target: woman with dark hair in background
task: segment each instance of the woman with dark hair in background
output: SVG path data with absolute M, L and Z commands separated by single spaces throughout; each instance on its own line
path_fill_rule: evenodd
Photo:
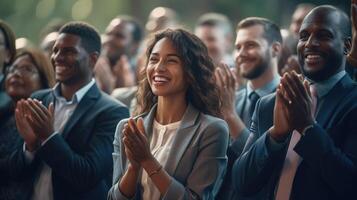
M 15 107 L 17 101 L 28 98 L 34 91 L 51 87 L 55 84 L 54 72 L 53 68 L 48 58 L 40 51 L 32 49 L 22 51 L 17 55 L 12 65 L 8 67 L 6 71 L 5 86 L 6 93 L 11 97 L 12 101 L 9 110 L 11 111 L 5 116 L 0 121 L 0 169 L 7 157 L 11 156 L 11 153 L 15 151 L 15 149 L 22 148 L 22 140 L 16 127 L 16 120 L 23 120 L 21 119 L 15 119 Z M 24 187 L 22 183 L 11 179 L 11 174 L 6 174 L 0 173 L 0 200 L 20 199 L 23 195 L 20 188 Z
M 5 78 L 4 74 L 6 69 L 13 61 L 16 54 L 15 39 L 15 35 L 9 25 L 4 22 L 5 21 L 0 20 L 0 121 L 4 119 L 2 118 L 7 115 L 11 112 L 8 108 L 9 108 L 11 103 L 11 99 L 6 93 L 4 89 L 4 82 Z
M 137 117 L 123 120 L 119 123 L 115 134 L 113 155 L 114 161 L 113 186 L 109 193 L 109 199 L 126 199 L 135 198 L 155 200 L 162 199 L 214 199 L 222 180 L 227 161 L 226 156 L 226 151 L 228 143 L 228 129 L 226 123 L 215 117 L 220 116 L 220 101 L 215 82 L 214 71 L 214 66 L 202 41 L 192 34 L 180 29 L 174 30 L 170 29 L 156 35 L 153 41 L 149 46 L 147 52 L 147 64 L 143 69 L 137 99 L 138 103 L 136 111 Z

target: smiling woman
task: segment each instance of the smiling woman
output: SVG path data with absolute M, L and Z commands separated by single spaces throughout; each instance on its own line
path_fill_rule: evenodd
M 227 163 L 226 156 L 228 141 L 228 127 L 223 120 L 216 118 L 220 113 L 220 103 L 214 77 L 214 66 L 202 41 L 192 34 L 181 29 L 173 30 L 169 29 L 161 33 L 156 34 L 147 51 L 147 64 L 141 72 L 141 79 L 137 98 L 138 104 L 136 113 L 140 116 L 120 121 L 115 134 L 113 157 L 114 161 L 113 186 L 109 193 L 109 199 L 127 199 L 135 196 L 144 199 L 156 200 L 161 199 L 214 199 L 220 186 Z
M 38 90 L 48 88 L 53 86 L 55 82 L 54 79 L 54 73 L 53 68 L 48 59 L 42 52 L 32 49 L 28 49 L 19 53 L 11 66 L 6 69 L 5 90 L 12 100 L 11 112 L 4 119 L 0 120 L 0 128 L 1 132 L 0 137 L 0 160 L 6 160 L 16 149 L 21 148 L 22 141 L 21 140 L 16 125 L 14 114 L 14 107 L 18 100 L 28 98 L 34 92 Z M 16 182 L 12 180 L 10 182 L 10 177 L 0 175 L 6 180 L 1 182 L 7 185 L 0 185 L 0 199 L 20 199 L 24 188 L 24 182 Z
M 14 62 L 7 70 L 6 77 L 5 85 L 6 91 L 9 95 L 15 102 L 20 99 L 24 98 L 28 98 L 35 91 L 41 89 L 52 87 L 55 83 L 54 78 L 54 73 L 53 68 L 50 62 L 46 56 L 41 52 L 37 50 L 33 49 L 29 49 L 23 51 L 19 53 Z

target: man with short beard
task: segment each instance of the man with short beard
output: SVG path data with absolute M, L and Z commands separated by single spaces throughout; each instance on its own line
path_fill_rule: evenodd
M 353 41 L 351 46 L 350 24 L 347 14 L 332 6 L 325 5 L 314 8 L 304 19 L 299 32 L 299 41 L 297 47 L 298 59 L 305 79 L 294 72 L 285 74 L 282 78 L 276 93 L 262 98 L 257 102 L 251 126 L 252 132 L 240 157 L 235 163 L 232 172 L 233 185 L 240 199 L 356 199 L 357 171 L 357 125 L 355 121 L 357 114 L 357 86 L 346 73 L 345 68 L 346 59 L 356 62 L 357 24 L 353 22 Z M 357 0 L 352 0 L 352 21 L 357 22 Z
M 258 99 L 275 91 L 279 83 L 280 77 L 277 71 L 277 65 L 281 49 L 282 39 L 279 27 L 269 20 L 264 18 L 252 17 L 242 20 L 237 27 L 237 35 L 235 44 L 236 56 L 235 61 L 242 77 L 248 80 L 246 87 L 240 91 L 235 95 L 234 77 L 232 72 L 222 65 L 217 71 L 218 85 L 221 87 L 223 103 L 222 108 L 223 117 L 228 124 L 230 129 L 231 142 L 227 153 L 229 161 L 228 165 L 227 174 L 220 193 L 220 199 L 232 199 L 233 196 L 231 187 L 230 174 L 233 163 L 242 151 L 249 134 L 248 129 L 255 106 Z

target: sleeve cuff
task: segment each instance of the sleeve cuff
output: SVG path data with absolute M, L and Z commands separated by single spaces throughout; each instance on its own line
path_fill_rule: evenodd
M 162 197 L 163 200 L 169 200 L 174 198 L 179 199 L 184 199 L 185 192 L 185 188 L 182 184 L 178 183 L 175 179 L 171 177 L 171 182 L 166 192 Z M 191 199 L 195 199 L 197 198 L 193 198 Z
M 113 199 L 118 200 L 130 200 L 135 198 L 128 198 L 124 195 L 122 193 L 119 188 L 119 182 L 117 182 L 113 187 L 112 196 L 113 194 Z
M 23 146 L 23 150 L 25 157 L 26 163 L 28 164 L 32 162 L 35 156 L 36 151 L 32 152 L 28 151 L 26 148 L 26 143 L 24 143 Z
M 283 142 L 278 142 L 273 139 L 270 135 L 268 135 L 267 142 L 267 146 L 270 152 L 271 151 L 273 152 L 278 151 L 285 147 L 288 140 L 287 139 Z
M 230 147 L 237 156 L 239 156 L 243 150 L 244 147 L 247 140 L 249 136 L 250 132 L 247 128 L 244 128 L 239 135 L 240 135 L 239 137 L 235 139 L 231 139 L 230 143 Z
M 51 138 L 57 134 L 59 133 L 57 132 L 52 133 L 46 140 L 44 140 L 41 144 L 41 146 L 44 146 Z

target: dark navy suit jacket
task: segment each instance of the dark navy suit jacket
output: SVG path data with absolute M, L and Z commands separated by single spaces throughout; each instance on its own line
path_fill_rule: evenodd
M 293 184 L 291 195 L 291 199 L 357 199 L 357 125 L 356 121 L 357 117 L 357 87 L 347 75 L 340 80 L 328 94 L 317 115 L 317 125 L 307 131 L 297 144 L 294 149 L 303 159 L 297 170 Z M 251 133 L 241 156 L 234 164 L 232 175 L 234 186 L 241 200 L 242 199 L 273 199 L 276 186 L 278 181 L 285 157 L 290 138 L 285 143 L 285 147 L 278 149 L 273 149 L 268 145 L 269 141 L 269 137 L 266 132 L 272 125 L 275 95 L 273 94 L 260 99 L 257 104 L 251 128 Z
M 93 85 L 80 102 L 70 118 L 67 122 L 62 133 L 54 136 L 41 147 L 37 151 L 34 159 L 31 163 L 27 163 L 22 149 L 13 153 L 6 164 L 1 163 L 0 172 L 0 176 L 5 173 L 10 174 L 14 177 L 20 178 L 29 183 L 27 191 L 23 194 L 24 199 L 30 199 L 32 195 L 35 181 L 38 177 L 41 171 L 42 163 L 46 163 L 52 170 L 53 195 L 55 200 L 68 200 L 75 199 L 92 200 L 106 199 L 108 191 L 111 185 L 112 171 L 113 164 L 112 157 L 113 147 L 112 143 L 117 123 L 122 119 L 129 117 L 128 109 L 121 103 L 112 99 L 107 95 L 100 92 L 96 85 Z M 42 101 L 47 106 L 54 101 L 54 97 L 52 89 L 36 92 L 32 97 Z

